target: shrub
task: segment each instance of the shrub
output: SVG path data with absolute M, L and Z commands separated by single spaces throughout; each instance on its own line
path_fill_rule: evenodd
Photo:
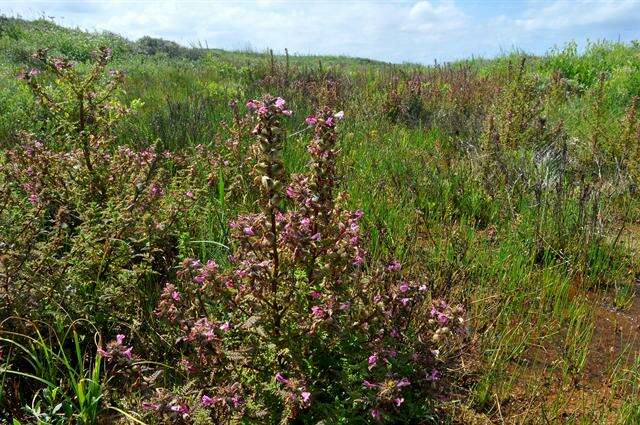
M 156 312 L 164 320 L 163 338 L 176 341 L 175 364 L 180 365 L 189 383 L 180 391 L 159 388 L 142 406 L 171 421 L 186 421 L 204 415 L 218 422 L 241 418 L 273 422 L 287 422 L 295 418 L 306 420 L 358 418 L 367 415 L 376 420 L 392 417 L 412 420 L 433 418 L 433 397 L 438 391 L 437 381 L 447 381 L 443 374 L 462 323 L 462 309 L 430 298 L 427 284 L 404 275 L 398 261 L 381 268 L 371 264 L 367 273 L 359 221 L 363 213 L 343 209 L 344 196 L 335 192 L 335 163 L 338 153 L 336 127 L 344 114 L 325 107 L 305 120 L 315 131 L 307 150 L 311 156 L 308 173 L 294 176 L 286 186 L 282 156 L 282 117 L 290 114 L 283 99 L 267 96 L 247 103 L 256 116 L 253 179 L 261 194 L 259 212 L 239 216 L 230 222 L 232 250 L 229 269 L 212 261 L 185 260 L 176 280 L 164 286 Z
M 159 276 L 169 274 L 178 257 L 178 243 L 184 228 L 189 225 L 191 213 L 201 192 L 207 190 L 206 176 L 199 180 L 200 170 L 211 167 L 212 155 L 202 149 L 188 162 L 185 156 L 157 151 L 153 146 L 137 149 L 116 145 L 111 130 L 112 124 L 131 111 L 114 98 L 122 79 L 121 73 L 104 71 L 110 53 L 106 48 L 97 55 L 93 67 L 86 72 L 76 69 L 75 64 L 61 57 L 49 57 L 46 51 L 39 51 L 36 55 L 46 73 L 33 68 L 20 74 L 34 94 L 46 129 L 39 134 L 22 133 L 21 146 L 5 151 L 0 160 L 0 192 L 4 198 L 1 213 L 0 247 L 1 311 L 2 318 L 16 313 L 36 320 L 52 316 L 91 319 L 102 332 L 113 324 L 145 316 L 149 286 L 153 287 Z M 49 84 L 44 84 L 52 73 L 55 79 Z

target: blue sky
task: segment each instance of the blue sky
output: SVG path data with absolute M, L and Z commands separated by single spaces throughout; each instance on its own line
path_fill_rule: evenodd
M 199 43 L 217 48 L 262 50 L 267 48 L 304 54 L 342 54 L 399 62 L 406 61 L 428 63 L 459 59 L 473 55 L 489 57 L 517 48 L 534 53 L 541 53 L 572 40 L 583 46 L 586 41 L 604 39 L 629 41 L 640 38 L 640 0 L 597 1 L 585 0 L 510 1 L 506 0 L 296 0 L 224 0 L 196 1 L 184 0 L 144 1 L 109 0 L 95 1 L 0 1 L 0 13 L 28 18 L 46 15 L 63 25 L 92 30 L 109 30 L 133 39 L 146 35 L 169 39 L 184 45 Z

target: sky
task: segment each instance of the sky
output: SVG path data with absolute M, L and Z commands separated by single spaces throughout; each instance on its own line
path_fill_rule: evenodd
M 200 1 L 184 0 L 138 1 L 116 0 L 84 1 L 0 0 L 0 14 L 30 18 L 46 16 L 65 26 L 93 30 L 109 30 L 134 40 L 146 35 L 172 40 L 186 46 L 197 44 L 226 49 L 249 49 L 260 51 L 269 48 L 282 53 L 286 47 L 291 53 L 348 55 L 397 62 L 431 63 L 448 61 L 475 56 L 491 57 L 517 49 L 539 54 L 573 40 L 583 47 L 588 40 L 594 41 L 603 39 L 629 41 L 640 38 L 640 0 L 484 0 L 218 0 Z

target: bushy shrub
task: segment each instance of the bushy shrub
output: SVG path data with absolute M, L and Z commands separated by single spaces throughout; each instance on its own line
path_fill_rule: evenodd
M 408 124 L 414 126 L 419 125 L 439 129 L 448 135 L 472 139 L 477 138 L 482 128 L 482 123 L 487 109 L 487 105 L 500 90 L 496 78 L 483 77 L 469 67 L 451 65 L 432 69 L 427 72 L 414 72 L 410 77 L 396 76 L 391 87 L 386 89 L 387 97 L 381 110 L 391 121 Z
M 205 53 L 197 49 L 184 47 L 172 41 L 146 36 L 136 41 L 133 48 L 140 53 L 151 56 L 160 55 L 164 55 L 171 58 L 200 59 Z
M 131 42 L 116 34 L 108 32 L 86 32 L 79 29 L 64 28 L 59 26 L 49 18 L 42 18 L 30 21 L 12 17 L 0 16 L 0 55 L 19 62 L 28 61 L 31 54 L 36 49 L 45 47 L 58 54 L 79 62 L 86 62 L 91 61 L 93 53 L 102 46 L 109 46 L 119 58 L 131 52 Z
M 34 68 L 23 72 L 21 76 L 34 93 L 38 106 L 37 113 L 45 122 L 42 132 L 22 135 L 21 146 L 3 152 L 0 162 L 0 191 L 3 195 L 3 207 L 0 211 L 0 238 L 2 317 L 17 314 L 35 319 L 53 316 L 83 317 L 95 322 L 101 331 L 109 325 L 143 316 L 148 300 L 148 287 L 170 272 L 178 257 L 178 244 L 181 233 L 189 224 L 191 213 L 201 192 L 207 190 L 206 175 L 201 177 L 201 170 L 210 168 L 216 159 L 202 148 L 188 161 L 185 156 L 157 151 L 153 146 L 137 149 L 116 145 L 111 130 L 113 124 L 132 109 L 117 102 L 114 96 L 122 79 L 118 72 L 105 72 L 109 51 L 104 49 L 97 55 L 95 65 L 86 73 L 76 69 L 73 63 L 61 57 L 50 57 L 45 50 L 35 55 L 46 73 Z M 54 81 L 47 79 L 52 73 Z
M 106 48 L 96 55 L 94 65 L 84 73 L 73 62 L 41 50 L 34 57 L 43 67 L 25 70 L 20 76 L 33 93 L 43 125 L 34 133 L 21 133 L 21 146 L 6 151 L 1 157 L 0 190 L 3 197 L 1 275 L 2 318 L 13 316 L 62 324 L 87 318 L 104 337 L 123 332 L 96 352 L 104 361 L 103 399 L 115 403 L 123 394 L 113 390 L 127 387 L 129 398 L 144 397 L 140 408 L 172 422 L 241 418 L 287 422 L 293 419 L 350 418 L 434 418 L 433 398 L 439 391 L 437 383 L 448 379 L 446 369 L 462 328 L 462 309 L 430 298 L 427 284 L 402 272 L 399 262 L 366 266 L 360 222 L 363 213 L 344 209 L 345 196 L 336 192 L 337 127 L 344 114 L 325 107 L 305 121 L 315 134 L 309 145 L 309 173 L 292 176 L 288 185 L 282 157 L 284 134 L 281 118 L 292 114 L 281 98 L 268 97 L 247 103 L 257 122 L 252 132 L 257 141 L 246 156 L 254 165 L 246 168 L 259 195 L 260 212 L 239 216 L 230 222 L 231 253 L 228 265 L 185 259 L 176 276 L 181 236 L 190 224 L 197 201 L 208 194 L 218 175 L 225 176 L 244 149 L 240 148 L 248 123 L 234 103 L 227 157 L 214 156 L 201 146 L 180 153 L 158 152 L 153 146 L 137 149 L 117 144 L 111 128 L 133 109 L 116 100 L 123 74 L 105 71 L 110 53 Z M 181 388 L 162 388 L 156 371 L 140 361 L 160 355 L 153 347 L 155 339 L 176 341 L 175 351 L 157 359 L 164 362 L 175 359 L 185 379 L 172 372 Z M 17 373 L 38 373 L 18 357 L 11 364 Z M 138 332 L 141 327 L 159 323 L 159 335 Z M 238 192 L 247 186 L 230 181 L 229 192 Z M 121 322 L 129 322 L 128 345 Z M 95 405 L 93 416 L 98 417 L 101 405 Z M 29 327 L 20 330 L 29 339 Z
M 336 127 L 344 114 L 325 107 L 305 120 L 315 131 L 307 150 L 311 156 L 308 173 L 294 176 L 287 186 L 282 159 L 282 117 L 290 114 L 281 98 L 266 97 L 247 103 L 256 115 L 253 178 L 261 193 L 259 212 L 240 216 L 230 222 L 232 247 L 229 269 L 212 261 L 185 260 L 176 280 L 165 285 L 156 312 L 164 321 L 163 338 L 177 342 L 175 360 L 187 377 L 187 390 L 158 389 L 142 406 L 167 420 L 188 422 L 196 415 L 205 415 L 218 422 L 245 419 L 284 423 L 296 418 L 307 420 L 360 418 L 422 420 L 433 418 L 433 396 L 438 393 L 438 382 L 448 380 L 446 368 L 462 327 L 462 308 L 430 298 L 427 283 L 404 276 L 398 261 L 381 267 L 371 264 L 367 272 L 359 222 L 363 213 L 343 209 L 343 196 L 335 192 L 335 163 L 338 152 Z

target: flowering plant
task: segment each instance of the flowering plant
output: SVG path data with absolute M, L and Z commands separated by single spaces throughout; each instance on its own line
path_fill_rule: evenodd
M 0 314 L 4 317 L 15 315 L 36 319 L 54 316 L 68 320 L 88 317 L 102 331 L 115 333 L 123 327 L 111 328 L 134 317 L 143 318 L 152 315 L 145 310 L 149 285 L 153 287 L 158 275 L 167 275 L 178 261 L 179 239 L 183 230 L 190 222 L 191 212 L 208 188 L 206 177 L 198 170 L 215 168 L 218 159 L 202 147 L 196 147 L 193 161 L 183 154 L 158 151 L 153 144 L 140 149 L 117 144 L 110 128 L 114 122 L 133 109 L 122 104 L 115 97 L 123 80 L 122 73 L 105 71 L 111 51 L 103 49 L 95 54 L 95 64 L 87 71 L 77 70 L 74 64 L 63 58 L 50 56 L 42 49 L 34 57 L 41 65 L 42 71 L 35 69 L 25 71 L 19 75 L 34 94 L 36 110 L 55 131 L 22 133 L 20 145 L 0 153 L 0 192 L 4 198 L 0 211 Z
M 308 173 L 293 176 L 287 185 L 282 157 L 284 134 L 280 120 L 292 114 L 283 99 L 267 96 L 246 103 L 256 118 L 252 177 L 261 194 L 258 211 L 237 217 L 229 223 L 232 249 L 227 268 L 211 260 L 186 259 L 176 281 L 166 284 L 155 313 L 164 320 L 163 336 L 177 341 L 177 359 L 192 383 L 191 405 L 184 405 L 184 416 L 200 411 L 219 421 L 240 417 L 286 422 L 295 417 L 322 418 L 335 398 L 345 399 L 345 412 L 328 414 L 346 416 L 370 415 L 374 420 L 392 416 L 410 404 L 426 400 L 443 373 L 447 342 L 460 334 L 463 309 L 428 297 L 428 288 L 403 276 L 401 265 L 395 261 L 383 267 L 368 265 L 372 272 L 366 272 L 361 226 L 362 212 L 343 209 L 345 195 L 336 193 L 337 126 L 345 114 L 324 107 L 305 120 L 315 133 L 307 148 L 311 157 Z M 166 414 L 171 397 L 162 389 L 162 396 L 152 395 L 145 403 L 158 413 Z

